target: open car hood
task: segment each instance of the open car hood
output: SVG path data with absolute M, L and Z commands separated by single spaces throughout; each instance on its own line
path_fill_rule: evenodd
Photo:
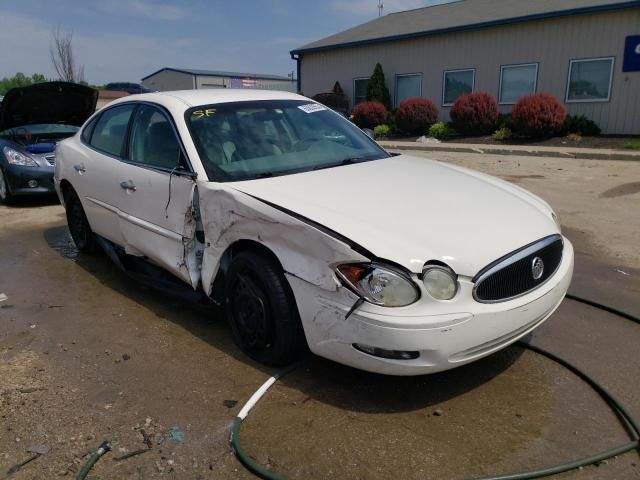
M 66 124 L 80 127 L 95 110 L 99 93 L 94 89 L 83 85 L 66 82 L 44 82 L 25 87 L 11 89 L 5 96 L 0 106 L 0 131 L 27 125 L 40 124 Z

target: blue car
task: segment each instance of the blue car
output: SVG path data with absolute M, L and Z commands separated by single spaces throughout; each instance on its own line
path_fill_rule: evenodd
M 7 92 L 0 104 L 0 202 L 8 203 L 18 196 L 56 193 L 53 182 L 56 143 L 65 138 L 75 135 L 79 128 L 95 110 L 98 96 L 97 90 L 82 85 L 65 82 L 46 82 L 26 87 L 16 88 Z

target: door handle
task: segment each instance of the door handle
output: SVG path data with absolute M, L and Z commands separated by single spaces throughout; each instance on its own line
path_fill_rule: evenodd
M 74 165 L 73 169 L 74 168 L 78 174 L 82 175 L 83 174 L 86 172 L 86 168 L 85 168 L 84 164 L 77 164 L 79 165 Z
M 131 180 L 127 181 L 124 181 L 120 183 L 121 188 L 128 191 L 129 192 L 134 192 L 138 189 L 136 187 Z

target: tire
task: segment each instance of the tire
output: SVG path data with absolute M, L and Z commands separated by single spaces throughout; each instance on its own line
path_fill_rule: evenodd
M 254 251 L 242 251 L 233 259 L 226 276 L 226 312 L 234 341 L 238 347 L 250 357 L 260 363 L 272 366 L 285 366 L 300 358 L 306 350 L 307 346 L 294 296 L 280 266 L 266 256 Z
M 94 236 L 79 198 L 74 190 L 70 190 L 65 196 L 65 204 L 67 223 L 70 234 L 77 248 L 81 253 L 92 254 L 98 252 L 98 247 L 96 242 Z
M 9 204 L 11 203 L 13 199 L 8 182 L 7 181 L 4 172 L 0 167 L 0 203 Z

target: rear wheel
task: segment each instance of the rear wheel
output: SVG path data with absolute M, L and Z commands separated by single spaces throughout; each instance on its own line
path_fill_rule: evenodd
M 65 195 L 65 201 L 66 215 L 69 231 L 74 242 L 79 251 L 83 253 L 95 253 L 97 250 L 97 244 L 81 203 L 75 191 L 71 190 Z
M 10 203 L 13 197 L 10 191 L 9 186 L 4 173 L 0 167 L 0 202 L 7 204 Z
M 265 256 L 253 251 L 246 251 L 238 254 L 233 260 L 228 271 L 226 283 L 226 304 L 227 316 L 235 343 L 251 358 L 261 363 L 274 366 L 281 366 L 289 364 L 299 358 L 306 348 L 306 343 L 293 293 L 279 265 Z

